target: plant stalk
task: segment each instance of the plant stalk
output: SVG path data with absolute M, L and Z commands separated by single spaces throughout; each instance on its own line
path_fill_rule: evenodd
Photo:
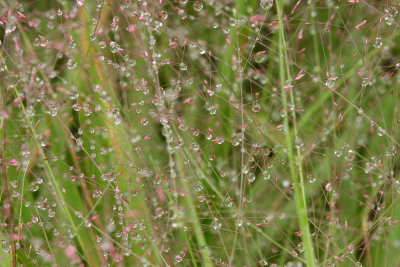
M 296 148 L 296 155 L 294 150 L 292 137 L 298 138 L 298 130 L 296 124 L 296 118 L 295 109 L 293 108 L 290 114 L 293 118 L 293 129 L 290 128 L 288 114 L 284 118 L 284 128 L 286 132 L 285 136 L 286 140 L 287 152 L 289 158 L 291 178 L 293 182 L 294 188 L 295 199 L 299 225 L 302 233 L 302 241 L 304 245 L 307 266 L 312 267 L 316 266 L 316 262 L 308 220 L 306 198 L 302 168 L 302 163 L 301 148 Z M 288 101 L 287 97 L 286 86 L 291 84 L 291 76 L 288 62 L 287 49 L 284 32 L 283 17 L 283 7 L 284 1 L 280 0 L 276 0 L 276 7 L 278 15 L 279 27 L 279 74 L 281 85 L 281 99 L 283 108 L 287 113 L 287 105 Z M 290 100 L 294 105 L 294 98 L 292 89 L 288 89 Z

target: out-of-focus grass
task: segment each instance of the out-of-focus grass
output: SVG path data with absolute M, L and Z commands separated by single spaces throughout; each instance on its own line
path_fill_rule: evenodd
M 278 1 L 265 10 L 260 7 L 260 1 L 241 1 L 232 2 L 160 1 L 84 1 L 1 3 L 2 27 L 8 28 L 12 15 L 19 18 L 13 31 L 0 33 L 2 40 L 1 60 L 7 64 L 8 70 L 1 72 L 1 125 L 6 124 L 5 155 L 2 164 L 8 164 L 5 175 L 12 197 L 11 205 L 17 237 L 11 235 L 5 190 L 1 190 L 3 250 L 0 255 L 2 266 L 13 266 L 9 242 L 13 237 L 18 244 L 15 252 L 20 266 L 76 265 L 82 263 L 88 266 L 162 266 L 173 265 L 196 266 L 252 266 L 275 263 L 280 266 L 357 266 L 397 266 L 400 260 L 396 253 L 399 247 L 398 164 L 399 135 L 398 86 L 399 39 L 398 16 L 394 16 L 392 25 L 386 25 L 385 8 L 397 3 L 313 1 Z M 50 44 L 34 46 L 38 35 L 48 39 Z M 266 59 L 262 62 L 255 62 L 256 52 L 265 51 Z M 113 40 L 122 48 L 114 53 L 109 50 Z M 381 48 L 372 46 L 379 35 L 383 43 Z M 69 58 L 78 65 L 74 69 L 67 68 Z M 41 180 L 38 190 L 32 190 L 31 184 Z M 253 103 L 260 103 L 260 112 L 254 112 Z M 116 19 L 120 29 L 109 30 Z M 195 11 L 195 4 L 203 3 L 202 11 Z M 367 24 L 356 30 L 356 26 L 365 19 Z M 136 26 L 135 32 L 125 30 L 131 25 Z M 105 49 L 100 47 L 100 40 L 107 44 Z M 305 77 L 296 77 L 301 70 Z M 53 104 L 57 112 L 51 115 Z

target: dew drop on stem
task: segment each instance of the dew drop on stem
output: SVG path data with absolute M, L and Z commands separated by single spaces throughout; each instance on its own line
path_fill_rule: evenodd
M 255 62 L 260 64 L 261 63 L 265 62 L 267 58 L 267 56 L 266 51 L 261 51 L 257 52 L 254 56 L 254 58 Z
M 30 191 L 35 192 L 39 189 L 39 183 L 37 181 L 33 181 L 35 182 L 30 183 Z
M 400 182 L 396 180 L 394 183 L 394 188 L 399 194 L 400 192 Z
M 70 70 L 72 70 L 76 68 L 77 67 L 77 63 L 71 59 L 70 58 L 67 62 L 67 68 Z
M 260 7 L 265 10 L 268 10 L 272 8 L 273 4 L 273 0 L 260 0 Z
M 255 181 L 256 179 L 256 175 L 254 173 L 250 173 L 247 178 L 249 184 L 250 183 L 251 183 Z
M 111 42 L 110 43 L 110 50 L 112 53 L 116 53 L 120 51 L 121 49 L 118 43 L 117 43 L 113 41 Z
M 215 230 L 219 230 L 221 228 L 222 224 L 217 218 L 214 218 L 212 225 L 212 228 Z
M 261 105 L 258 103 L 254 103 L 252 106 L 252 111 L 256 113 L 258 113 L 261 109 Z
M 201 1 L 195 1 L 193 4 L 193 10 L 199 12 L 203 10 L 203 5 Z
M 186 71 L 188 69 L 186 64 L 184 63 L 180 63 L 180 65 L 179 66 L 181 71 Z

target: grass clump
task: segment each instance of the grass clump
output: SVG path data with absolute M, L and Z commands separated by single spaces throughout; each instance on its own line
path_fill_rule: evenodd
M 101 1 L 39 1 L 33 3 L 28 1 L 0 1 L 0 112 L 1 240 L 0 265 L 5 266 L 381 266 L 397 266 L 400 260 L 397 255 L 400 243 L 399 216 L 399 97 L 399 3 L 395 1 L 283 1 L 279 0 L 201 1 Z

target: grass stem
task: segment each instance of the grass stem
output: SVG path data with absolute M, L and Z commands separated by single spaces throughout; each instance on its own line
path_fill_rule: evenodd
M 284 125 L 286 133 L 286 143 L 289 160 L 291 177 L 293 182 L 294 187 L 295 201 L 299 224 L 302 234 L 302 239 L 304 246 L 307 266 L 316 266 L 316 264 L 311 235 L 308 221 L 306 197 L 302 167 L 302 162 L 301 149 L 296 147 L 296 155 L 293 146 L 293 137 L 298 138 L 298 130 L 296 124 L 296 118 L 295 109 L 292 109 L 290 114 L 293 119 L 293 125 L 292 130 L 289 123 L 289 112 L 284 118 Z M 279 74 L 281 85 L 281 97 L 283 109 L 287 112 L 288 106 L 287 92 L 286 89 L 288 85 L 291 85 L 291 77 L 289 65 L 289 60 L 287 54 L 287 48 L 285 39 L 283 19 L 283 7 L 284 1 L 280 0 L 276 0 L 276 5 L 279 23 Z M 294 98 L 292 89 L 289 89 L 290 100 L 294 105 Z

